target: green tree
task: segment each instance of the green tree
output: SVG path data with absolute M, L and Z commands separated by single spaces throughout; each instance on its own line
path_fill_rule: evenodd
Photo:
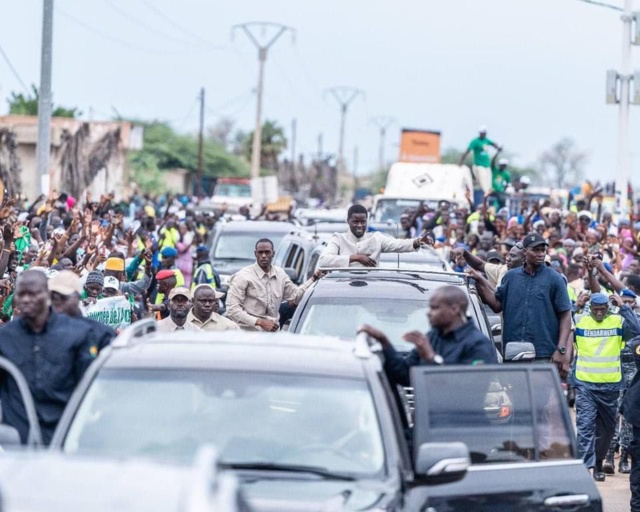
M 28 95 L 12 92 L 8 100 L 10 114 L 19 115 L 38 116 L 39 92 L 35 85 L 32 85 L 32 94 Z M 52 116 L 56 117 L 77 118 L 83 114 L 79 109 L 52 105 Z
M 131 121 L 144 127 L 143 149 L 139 151 L 134 151 L 129 154 L 129 163 L 133 170 L 134 178 L 143 191 L 153 193 L 163 191 L 164 185 L 161 172 L 181 168 L 196 174 L 198 166 L 198 138 L 192 134 L 178 134 L 166 123 L 161 121 L 145 122 Z M 248 165 L 240 158 L 228 153 L 220 143 L 208 138 L 203 143 L 203 177 L 236 176 L 249 177 Z
M 286 148 L 288 143 L 283 128 L 274 121 L 266 120 L 262 127 L 261 138 L 261 168 L 273 171 L 277 171 L 279 157 Z M 254 132 L 252 131 L 245 137 L 243 145 L 245 158 L 249 161 L 251 161 L 253 137 Z

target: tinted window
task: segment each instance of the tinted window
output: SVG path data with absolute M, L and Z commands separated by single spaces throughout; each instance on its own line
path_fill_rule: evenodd
M 419 442 L 446 442 L 461 441 L 467 444 L 471 453 L 473 463 L 516 462 L 544 459 L 559 459 L 572 457 L 572 445 L 551 372 L 501 371 L 444 371 L 423 373 L 416 383 L 416 433 Z
M 254 260 L 255 243 L 261 238 L 268 238 L 273 242 L 275 250 L 286 233 L 270 233 L 266 234 L 258 233 L 229 233 L 223 232 L 217 240 L 214 251 L 213 258 L 218 259 L 241 259 Z
M 426 294 L 424 300 L 408 300 L 370 297 L 348 298 L 335 297 L 327 298 L 319 298 L 311 297 L 303 313 L 300 327 L 295 331 L 303 334 L 326 335 L 345 337 L 354 337 L 359 326 L 365 323 L 383 331 L 397 350 L 408 351 L 412 349 L 413 345 L 402 340 L 402 336 L 409 331 L 416 330 L 427 332 L 431 328 L 426 314 L 428 305 L 429 294 Z M 468 314 L 473 315 L 473 311 L 470 307 Z M 472 317 L 477 326 L 476 318 L 472 315 Z
M 220 452 L 223 463 L 252 463 L 301 464 L 326 468 L 332 471 L 359 474 L 376 474 L 384 468 L 384 452 L 377 418 L 371 395 L 365 381 L 349 379 L 254 373 L 127 369 L 123 370 L 103 370 L 92 384 L 73 421 L 64 443 L 64 452 L 96 454 L 103 456 L 151 456 L 186 462 L 191 460 L 198 447 L 204 443 L 212 443 Z

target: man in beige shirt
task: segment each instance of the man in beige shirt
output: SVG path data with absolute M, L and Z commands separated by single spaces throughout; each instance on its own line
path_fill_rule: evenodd
M 349 231 L 345 233 L 334 233 L 320 257 L 318 264 L 319 268 L 373 267 L 378 265 L 381 253 L 392 252 L 392 253 L 411 252 L 416 250 L 423 244 L 433 245 L 431 238 L 426 235 L 420 238 L 410 239 L 395 239 L 378 232 L 366 232 L 368 213 L 365 207 L 361 205 L 352 205 L 349 209 L 347 215 L 347 222 L 349 226 Z
M 191 295 L 188 289 L 184 287 L 179 287 L 171 290 L 168 303 L 170 315 L 166 318 L 157 322 L 157 330 L 161 332 L 171 332 L 184 330 L 187 331 L 200 331 L 201 329 L 195 325 L 187 321 L 187 317 L 191 306 Z
M 234 322 L 219 314 L 219 300 L 225 295 L 216 290 L 209 284 L 200 284 L 194 288 L 193 295 L 193 307 L 187 318 L 187 322 L 192 324 L 203 330 L 208 331 L 238 330 L 239 326 Z
M 251 330 L 275 331 L 279 330 L 279 310 L 281 302 L 285 300 L 294 303 L 298 303 L 310 285 L 322 275 L 322 271 L 317 271 L 308 281 L 298 287 L 290 279 L 282 268 L 272 265 L 274 254 L 274 247 L 272 241 L 268 239 L 260 239 L 256 244 L 255 249 L 256 263 L 242 269 L 230 278 L 226 302 L 228 318 L 237 323 L 242 329 Z

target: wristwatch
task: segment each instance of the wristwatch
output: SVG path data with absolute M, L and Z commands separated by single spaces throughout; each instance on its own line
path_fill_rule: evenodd
M 563 355 L 566 354 L 566 347 L 562 346 L 558 347 L 556 349 L 559 353 Z
M 432 360 L 432 363 L 436 365 L 442 365 L 444 364 L 444 360 L 442 356 L 436 353 Z

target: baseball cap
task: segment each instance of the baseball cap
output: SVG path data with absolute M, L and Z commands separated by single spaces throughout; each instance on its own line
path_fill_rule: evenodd
M 527 176 L 521 176 L 519 181 L 523 184 L 528 185 L 531 183 L 531 179 Z
M 182 296 L 188 299 L 189 300 L 191 300 L 191 294 L 188 288 L 184 287 L 178 287 L 173 289 L 172 289 L 170 293 L 169 294 L 169 300 L 171 300 L 176 297 L 178 296 Z
M 485 125 L 481 125 L 479 128 L 479 133 L 486 133 L 487 131 L 487 126 Z
M 49 278 L 48 285 L 49 291 L 58 293 L 61 295 L 68 296 L 74 293 L 82 294 L 82 285 L 80 277 L 73 272 L 68 270 L 58 271 L 53 277 Z
M 595 293 L 591 295 L 591 297 L 590 301 L 592 305 L 603 305 L 608 303 L 608 297 L 606 294 L 602 293 Z
M 492 260 L 497 260 L 500 264 L 504 263 L 504 259 L 500 253 L 498 251 L 492 250 L 487 253 L 487 256 L 486 261 L 488 262 L 492 262 Z
M 103 288 L 106 289 L 112 289 L 119 290 L 120 288 L 120 283 L 118 279 L 112 276 L 106 276 L 105 275 Z
M 548 245 L 547 240 L 539 234 L 534 232 L 527 235 L 523 241 L 523 246 L 525 249 L 531 247 L 536 247 L 542 245 Z

